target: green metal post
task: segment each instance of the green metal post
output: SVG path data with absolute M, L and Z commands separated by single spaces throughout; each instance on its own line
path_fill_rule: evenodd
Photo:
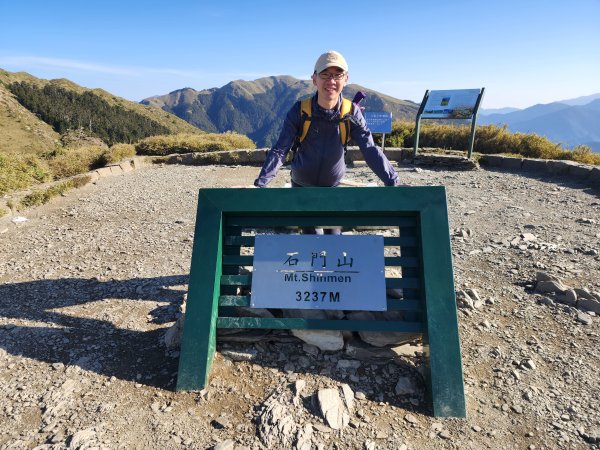
M 417 154 L 418 150 L 419 137 L 420 129 L 420 125 L 421 117 L 429 96 L 429 90 L 426 90 L 424 97 L 420 105 L 419 109 L 417 113 L 414 137 L 413 160 L 414 160 Z
M 220 209 L 216 208 L 204 193 L 200 191 L 199 196 L 187 301 L 184 325 L 184 332 L 182 337 L 177 384 L 176 390 L 201 390 L 206 386 L 216 346 L 216 326 L 218 314 L 218 300 L 220 292 L 220 283 L 222 271 L 222 214 Z
M 481 90 L 476 102 L 474 109 L 472 120 L 470 139 L 470 142 L 468 152 L 468 159 L 471 159 L 474 145 L 475 134 L 476 130 L 476 122 L 478 110 L 485 91 L 485 86 Z

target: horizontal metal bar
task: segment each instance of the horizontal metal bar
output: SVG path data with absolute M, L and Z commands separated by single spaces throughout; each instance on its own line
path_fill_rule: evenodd
M 416 216 L 343 216 L 339 215 L 285 216 L 244 216 L 226 215 L 224 219 L 225 226 L 230 227 L 234 226 L 239 227 L 273 227 L 296 226 L 346 226 L 350 227 L 357 226 L 385 226 L 416 227 L 417 223 Z
M 223 265 L 232 265 L 245 266 L 249 266 L 253 265 L 253 261 L 254 257 L 251 255 L 223 255 L 222 260 Z
M 250 306 L 251 296 L 242 296 L 224 295 L 219 296 L 219 306 L 229 306 L 248 307 Z
M 420 280 L 417 278 L 386 278 L 385 280 L 386 288 L 411 288 L 415 289 L 420 288 Z
M 412 268 L 419 267 L 419 263 L 418 258 L 414 257 L 385 257 L 385 266 L 402 267 L 410 267 Z
M 423 323 L 417 322 L 387 321 L 349 320 L 329 320 L 294 318 L 264 318 L 242 317 L 219 317 L 217 320 L 217 328 L 283 329 L 335 330 L 356 331 L 402 332 L 417 333 L 425 333 L 425 327 Z
M 406 300 L 387 298 L 387 311 L 401 311 L 422 312 L 421 303 L 417 300 Z M 251 301 L 251 296 L 245 296 L 223 295 L 219 297 L 219 306 L 250 307 Z
M 221 286 L 233 285 L 236 286 L 251 286 L 252 275 L 221 275 Z
M 255 236 L 234 236 L 226 235 L 224 238 L 224 246 L 238 246 L 253 247 L 255 244 Z M 384 237 L 384 246 L 414 247 L 416 247 L 417 243 L 417 237 Z

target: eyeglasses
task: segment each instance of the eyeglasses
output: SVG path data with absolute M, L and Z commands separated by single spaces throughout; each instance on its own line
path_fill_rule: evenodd
M 322 72 L 318 74 L 319 78 L 323 80 L 328 80 L 332 79 L 338 81 L 342 79 L 346 74 L 345 72 L 333 73 L 326 72 Z

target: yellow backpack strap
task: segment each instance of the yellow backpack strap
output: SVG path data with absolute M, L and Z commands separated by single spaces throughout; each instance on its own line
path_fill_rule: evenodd
M 353 106 L 351 101 L 342 97 L 342 102 L 340 110 L 340 121 L 339 125 L 340 133 L 340 138 L 342 145 L 346 146 L 350 138 L 350 120 L 346 117 L 352 113 Z
M 308 132 L 310 125 L 311 121 L 312 109 L 312 97 L 302 100 L 301 105 L 302 132 L 299 138 L 299 142 L 302 142 L 305 138 Z

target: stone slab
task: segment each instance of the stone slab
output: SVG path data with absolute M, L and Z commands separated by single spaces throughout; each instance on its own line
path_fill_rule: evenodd
M 112 175 L 119 175 L 123 173 L 123 172 L 122 168 L 118 165 L 114 165 L 109 167 Z
M 577 164 L 578 165 L 573 165 L 569 167 L 568 176 L 572 178 L 580 181 L 588 178 L 593 167 L 585 165 Z
M 547 160 L 537 159 L 524 159 L 521 168 L 523 171 L 532 172 L 539 172 L 544 173 L 548 172 L 547 164 L 548 162 Z
M 113 175 L 112 174 L 110 167 L 103 167 L 96 170 L 97 173 L 100 178 L 105 177 Z

